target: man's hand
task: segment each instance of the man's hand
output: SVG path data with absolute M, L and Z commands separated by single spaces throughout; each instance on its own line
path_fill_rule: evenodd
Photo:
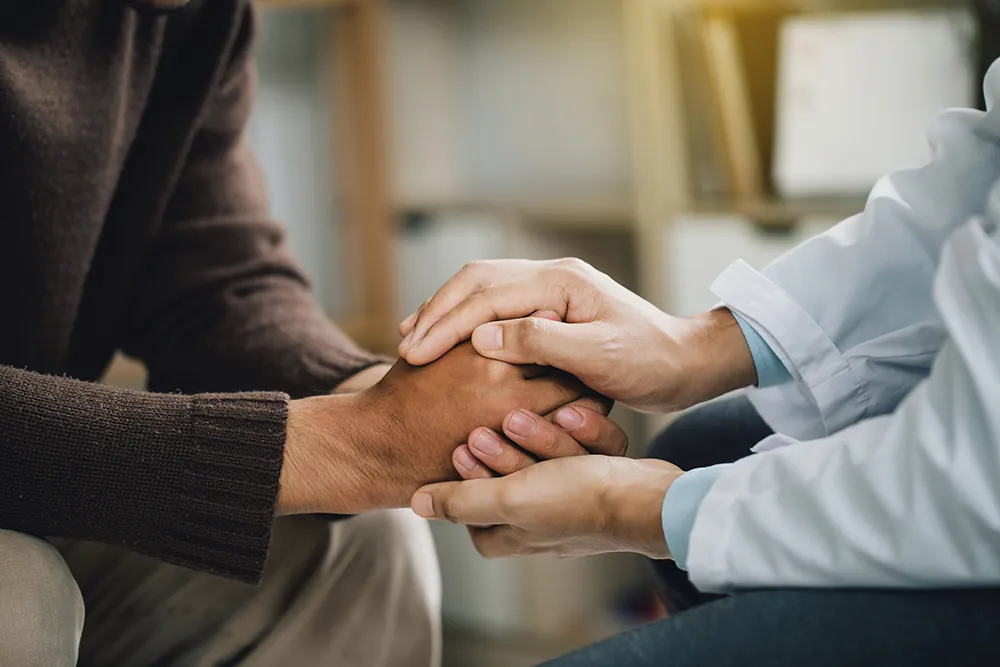
M 428 363 L 470 336 L 478 353 L 498 360 L 553 366 L 576 376 L 595 391 L 640 411 L 673 411 L 757 382 L 755 368 L 747 344 L 733 315 L 723 308 L 691 319 L 672 317 L 578 259 L 541 262 L 509 260 L 471 263 L 441 288 L 420 310 L 402 323 L 399 354 L 413 364 Z M 550 318 L 528 317 L 539 311 L 550 312 Z
M 668 463 L 650 459 L 637 460 L 595 455 L 545 461 L 505 477 L 438 484 L 422 488 L 412 498 L 411 507 L 419 516 L 469 525 L 477 550 L 488 558 L 546 553 L 569 557 L 621 551 L 637 552 L 652 558 L 670 558 L 662 530 L 661 509 L 665 493 L 683 471 Z
M 503 437 L 491 429 L 482 426 L 471 433 L 467 443 L 456 450 L 452 460 L 463 479 L 489 478 L 495 474 L 508 475 L 523 469 L 539 461 L 591 454 L 624 456 L 628 447 L 628 439 L 620 427 L 607 417 L 610 405 L 606 399 L 595 397 L 585 397 L 568 406 L 565 406 L 545 417 L 523 410 L 514 411 L 504 418 L 502 426 Z
M 354 513 L 372 509 L 405 506 L 413 492 L 421 485 L 457 477 L 451 463 L 452 453 L 479 425 L 499 429 L 505 415 L 519 408 L 545 414 L 584 395 L 588 391 L 576 380 L 564 374 L 535 367 L 520 367 L 480 357 L 468 344 L 451 351 L 435 363 L 419 368 L 400 360 L 383 379 L 369 389 L 349 395 L 310 398 L 291 402 L 278 508 L 280 513 Z

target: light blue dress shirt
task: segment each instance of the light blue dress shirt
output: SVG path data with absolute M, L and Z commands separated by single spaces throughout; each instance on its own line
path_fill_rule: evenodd
M 717 477 L 729 464 L 724 464 L 690 471 L 678 478 L 671 486 L 665 496 L 661 512 L 661 518 L 665 538 L 678 567 L 685 570 L 691 533 L 700 504 L 711 488 Z M 758 387 L 772 387 L 791 380 L 791 375 L 761 335 L 742 317 L 733 313 L 745 337 L 753 358 L 758 379 Z

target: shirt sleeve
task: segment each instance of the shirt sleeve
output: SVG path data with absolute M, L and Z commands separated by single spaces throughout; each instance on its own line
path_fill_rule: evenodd
M 946 245 L 933 296 L 948 335 L 927 379 L 919 383 L 892 414 L 874 417 L 826 437 L 754 455 L 724 468 L 699 505 L 690 538 L 686 562 L 694 584 L 704 591 L 726 591 L 763 587 L 835 587 L 946 588 L 1000 585 L 1000 415 L 995 400 L 1000 394 L 1000 359 L 996 346 L 996 333 L 1000 328 L 1000 239 L 995 225 L 978 218 L 960 229 Z M 996 221 L 1000 206 L 1000 193 L 994 193 L 990 216 Z
M 748 395 L 763 418 L 777 432 L 803 439 L 823 438 L 861 420 L 892 412 L 912 389 L 925 378 L 947 335 L 931 296 L 944 242 L 973 216 L 983 214 L 992 184 L 1000 177 L 1000 115 L 994 101 L 1000 89 L 1000 67 L 994 63 L 985 80 L 989 112 L 958 108 L 944 112 L 928 133 L 933 158 L 922 168 L 894 173 L 877 182 L 864 211 L 785 254 L 759 273 L 740 261 L 725 271 L 712 286 L 720 300 L 757 330 L 790 371 L 794 382 L 750 391 Z
M 677 478 L 667 491 L 662 505 L 661 516 L 664 535 L 672 556 L 680 569 L 686 569 L 690 537 L 699 507 L 715 481 L 728 464 L 715 466 L 691 470 Z
M 734 317 L 739 325 L 749 347 L 754 363 L 756 371 L 758 388 L 765 388 L 782 384 L 791 380 L 791 376 L 781 360 L 759 332 L 741 316 L 734 312 Z

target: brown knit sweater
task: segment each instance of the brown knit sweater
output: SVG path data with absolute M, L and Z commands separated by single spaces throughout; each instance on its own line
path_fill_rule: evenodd
M 261 175 L 242 137 L 254 94 L 251 55 L 253 16 L 247 0 L 198 0 L 167 16 L 129 8 L 123 0 L 38 0 L 0 4 L 0 528 L 119 544 L 164 560 L 251 581 L 259 577 L 265 559 L 284 446 L 287 397 L 324 393 L 374 361 L 351 343 L 318 310 L 298 269 L 285 253 L 280 229 L 269 219 Z M 163 393 L 138 393 L 94 385 L 118 348 L 144 361 L 150 371 L 150 390 Z

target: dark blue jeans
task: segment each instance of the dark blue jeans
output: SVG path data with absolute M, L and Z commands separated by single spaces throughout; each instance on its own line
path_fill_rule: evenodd
M 550 662 L 545 667 L 746 667 L 758 665 L 770 667 L 936 667 L 970 665 L 1000 665 L 1000 641 L 995 628 L 1000 620 L 1000 589 L 922 592 L 822 590 L 774 590 L 747 592 L 728 597 L 703 595 L 672 562 L 656 562 L 655 567 L 670 617 Z M 736 460 L 750 454 L 750 448 L 771 432 L 746 399 L 738 398 L 706 405 L 677 420 L 655 442 L 651 454 L 688 469 Z

